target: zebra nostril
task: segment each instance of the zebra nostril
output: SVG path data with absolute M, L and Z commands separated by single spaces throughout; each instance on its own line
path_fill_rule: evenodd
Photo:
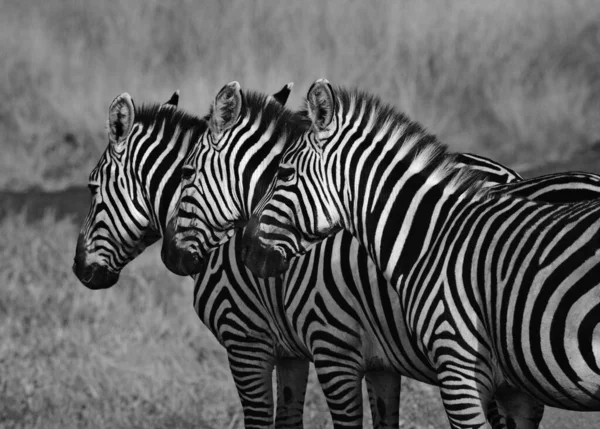
M 199 262 L 199 258 L 198 254 L 194 252 L 186 251 L 183 256 L 183 264 L 187 269 L 188 270 L 193 270 L 197 266 Z
M 89 282 L 93 277 L 95 269 L 91 266 L 89 266 L 85 268 L 82 274 L 81 280 L 84 282 Z
M 75 259 L 72 266 L 72 270 L 75 275 L 77 274 L 77 262 Z

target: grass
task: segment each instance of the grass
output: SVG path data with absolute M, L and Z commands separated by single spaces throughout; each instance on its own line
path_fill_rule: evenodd
M 83 183 L 106 142 L 104 124 L 111 99 L 126 90 L 138 101 L 165 101 L 176 88 L 182 90 L 182 106 L 195 113 L 205 114 L 210 100 L 222 85 L 235 78 L 245 87 L 273 91 L 290 80 L 296 83 L 291 104 L 296 107 L 312 81 L 324 76 L 333 82 L 363 87 L 393 102 L 458 149 L 478 152 L 512 164 L 561 158 L 585 148 L 600 137 L 600 25 L 600 4 L 594 0 L 528 0 L 490 0 L 474 3 L 469 0 L 387 1 L 309 1 L 295 4 L 260 1 L 113 0 L 109 1 L 75 0 L 0 0 L 0 58 L 1 132 L 0 187 L 23 188 L 32 184 L 56 189 L 70 183 Z
M 243 427 L 241 408 L 229 371 L 224 350 L 199 320 L 192 307 L 192 280 L 171 275 L 162 265 L 157 246 L 149 249 L 125 270 L 118 284 L 109 290 L 92 292 L 80 284 L 70 270 L 77 233 L 75 226 L 68 220 L 57 221 L 50 214 L 34 224 L 26 224 L 23 216 L 5 217 L 0 223 L 0 302 L 0 427 L 37 428 L 148 428 L 171 427 L 186 428 Z M 444 425 L 445 419 L 436 389 L 408 380 L 404 384 L 402 407 L 403 428 L 419 429 Z M 328 410 L 312 369 L 305 408 L 306 427 L 331 427 Z M 370 427 L 367 413 L 365 427 Z

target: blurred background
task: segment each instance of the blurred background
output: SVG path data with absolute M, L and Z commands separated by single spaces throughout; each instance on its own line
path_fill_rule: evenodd
M 128 91 L 136 103 L 166 101 L 176 89 L 181 89 L 181 108 L 203 116 L 216 92 L 227 82 L 237 79 L 244 88 L 273 92 L 289 81 L 295 83 L 289 107 L 298 108 L 311 82 L 320 77 L 373 92 L 396 105 L 455 149 L 485 155 L 516 169 L 526 176 L 560 170 L 600 171 L 600 3 L 596 0 L 538 0 L 306 1 L 302 2 L 155 0 L 0 0 L 0 220 L 0 426 L 33 427 L 242 427 L 240 407 L 221 347 L 192 312 L 192 281 L 168 274 L 154 246 L 126 269 L 117 287 L 96 294 L 80 285 L 70 270 L 79 225 L 88 205 L 87 177 L 107 143 L 105 124 L 109 104 L 116 95 Z M 409 381 L 404 384 L 402 408 L 403 428 L 447 427 L 435 389 Z M 307 401 L 306 423 L 315 428 L 331 425 L 319 388 L 312 376 Z M 543 427 L 569 427 L 574 421 L 549 413 Z M 26 204 L 32 209 L 28 216 L 21 210 Z

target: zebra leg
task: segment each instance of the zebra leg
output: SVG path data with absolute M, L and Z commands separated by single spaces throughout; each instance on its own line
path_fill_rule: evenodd
M 541 422 L 544 410 L 544 405 L 527 394 L 516 388 L 504 383 L 496 390 L 496 399 L 500 409 L 506 417 L 506 427 L 509 429 L 530 429 L 528 428 L 537 429 Z
M 395 373 L 380 371 L 366 371 L 365 377 L 369 394 L 369 398 L 373 423 L 373 428 L 392 428 L 397 429 L 399 426 L 399 413 L 401 382 L 401 376 Z
M 479 367 L 470 365 L 463 362 L 454 362 L 449 362 L 438 367 L 438 380 L 442 401 L 450 423 L 451 427 L 455 429 L 493 429 L 487 418 L 488 407 L 493 395 L 491 382 L 486 386 L 485 381 L 490 381 L 494 379 Z
M 331 357 L 324 356 L 320 358 L 313 355 L 318 379 L 326 398 L 332 419 L 334 429 L 362 429 L 363 417 L 362 384 L 362 374 L 359 369 L 358 365 L 354 367 L 347 366 L 347 362 L 341 363 L 333 361 Z
M 272 375 L 274 364 L 274 359 L 268 359 L 268 356 L 261 356 L 262 351 L 256 353 L 246 350 L 238 350 L 228 347 L 228 358 L 235 385 L 243 408 L 245 429 L 272 428 L 274 407 L 272 381 Z
M 488 407 L 487 414 L 487 418 L 489 422 L 494 429 L 505 429 L 506 427 L 504 414 L 500 411 L 498 403 L 496 399 L 491 399 Z
M 309 360 L 291 359 L 279 359 L 276 363 L 277 385 L 277 395 L 276 428 L 303 428 L 303 411 L 306 389 L 308 378 L 309 364 Z

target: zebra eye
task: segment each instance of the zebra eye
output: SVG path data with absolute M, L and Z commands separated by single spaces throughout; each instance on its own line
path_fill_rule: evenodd
M 93 184 L 88 184 L 88 188 L 90 191 L 92 195 L 96 194 L 99 188 L 99 185 Z
M 195 171 L 195 169 L 191 167 L 184 166 L 182 169 L 182 180 L 191 180 L 194 175 Z
M 291 168 L 284 167 L 280 167 L 278 171 L 278 179 L 284 182 L 289 182 L 293 180 L 295 173 L 295 169 Z

